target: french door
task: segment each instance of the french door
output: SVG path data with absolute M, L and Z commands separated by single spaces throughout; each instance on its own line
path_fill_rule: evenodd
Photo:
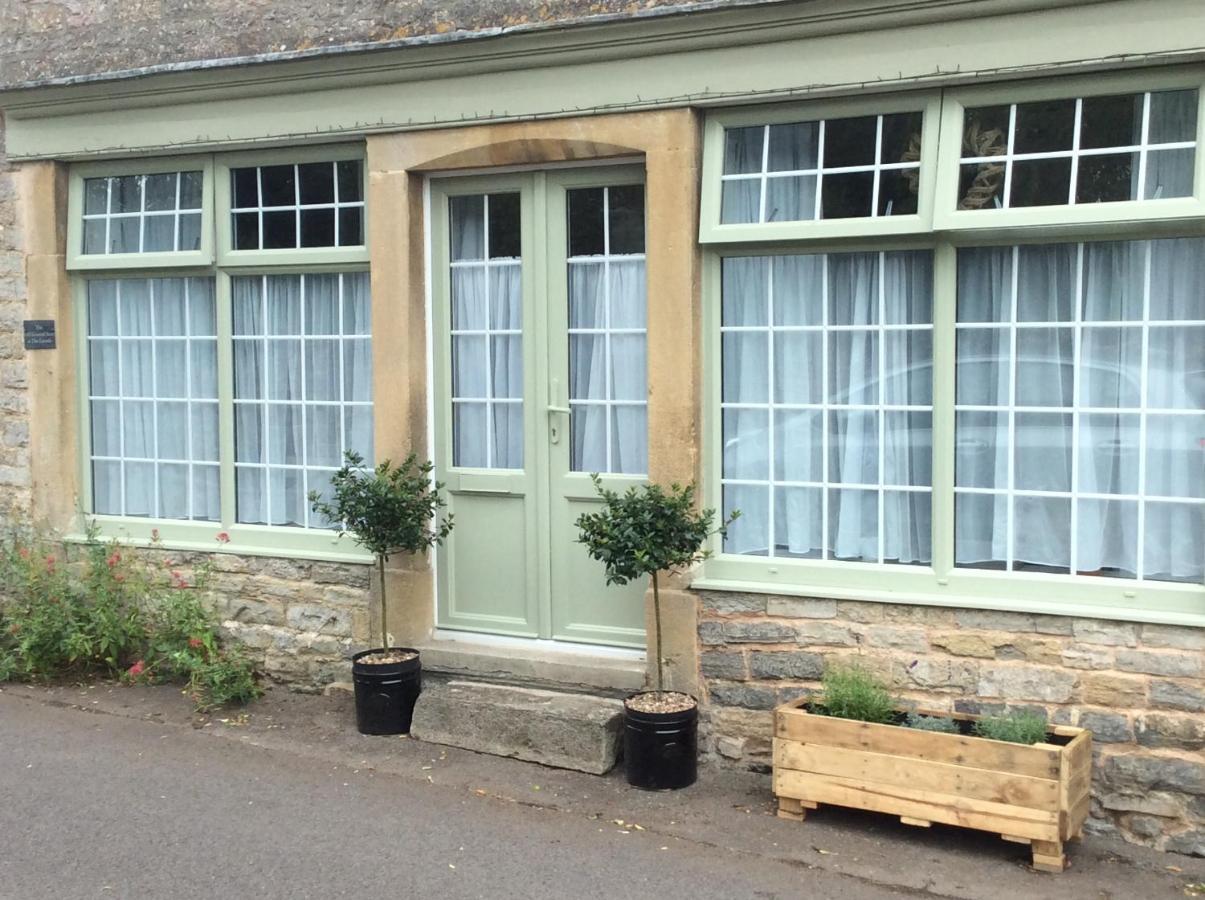
M 644 482 L 647 468 L 647 361 L 644 188 L 640 169 L 612 167 L 439 180 L 432 185 L 432 241 L 436 471 L 446 485 L 456 528 L 438 556 L 437 624 L 444 628 L 630 647 L 644 647 L 644 583 L 606 587 L 603 571 L 577 542 L 576 517 L 597 507 L 591 472 L 616 491 Z

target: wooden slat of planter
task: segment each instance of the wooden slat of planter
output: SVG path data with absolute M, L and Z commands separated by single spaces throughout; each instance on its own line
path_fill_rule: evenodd
M 927 791 L 877 784 L 867 784 L 856 779 L 816 775 L 784 769 L 774 774 L 774 791 L 778 795 L 937 822 L 1032 839 L 1057 842 L 1059 838 L 1059 814 Z
M 983 769 L 881 753 L 831 747 L 774 739 L 774 763 L 776 767 L 810 773 L 858 779 L 870 783 L 890 786 L 895 785 L 921 790 L 952 794 L 968 798 L 1056 812 L 1059 807 L 1059 785 L 1057 781 Z
M 775 717 L 775 736 L 789 740 L 849 749 L 891 753 L 895 755 L 984 769 L 999 770 L 1036 778 L 1057 780 L 1060 773 L 1060 755 L 1057 748 L 1036 747 L 962 736 L 928 732 L 896 726 L 857 722 L 809 714 L 801 710 L 779 707 Z

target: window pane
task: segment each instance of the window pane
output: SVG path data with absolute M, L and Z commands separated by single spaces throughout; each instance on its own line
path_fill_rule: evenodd
M 1150 96 L 1150 127 L 1149 140 L 1151 144 L 1194 141 L 1196 137 L 1198 108 L 1198 92 L 1194 90 L 1154 92 Z
M 739 128 L 729 128 L 725 130 L 725 149 L 724 174 L 738 174 L 760 172 L 763 167 L 763 143 L 766 129 L 762 126 Z
M 960 251 L 958 282 L 956 456 L 956 564 L 1172 581 L 1201 569 L 1205 546 L 1172 541 L 1158 551 L 1138 548 L 1142 524 L 1173 519 L 1172 506 L 1205 510 L 1205 377 L 1205 325 L 1190 324 L 1205 314 L 1197 239 L 1178 241 L 1088 243 Z M 1016 261 L 1017 322 L 1012 318 L 1010 259 Z M 1159 324 L 1179 317 L 1185 324 Z M 995 406 L 999 413 L 975 408 Z
M 517 258 L 521 255 L 521 238 L 519 194 L 514 193 L 493 194 L 488 197 L 489 213 L 489 255 L 490 259 Z
M 921 251 L 727 258 L 723 262 L 722 387 L 724 513 L 740 509 L 743 515 L 725 542 L 725 553 L 926 564 L 930 561 L 932 454 L 932 274 L 932 256 Z M 913 406 L 914 411 L 886 412 L 887 403 Z
M 825 123 L 824 148 L 824 168 L 869 165 L 874 165 L 876 148 L 877 116 L 828 120 Z
M 822 194 L 823 218 L 828 219 L 862 217 L 873 215 L 873 202 L 874 176 L 872 172 L 854 172 L 856 173 L 825 174 Z
M 368 273 L 333 273 L 329 274 L 243 276 L 232 279 L 234 342 L 235 450 L 238 521 L 316 528 L 330 527 L 308 512 L 307 492 L 328 488 L 330 471 L 342 464 L 346 450 L 356 449 L 370 466 L 372 458 L 371 348 L 367 330 Z
M 724 180 L 722 187 L 721 220 L 722 224 L 740 224 L 755 223 L 760 220 L 761 181 L 757 179 Z
M 818 162 L 819 122 L 806 122 L 784 125 L 773 125 L 769 127 L 770 138 L 768 171 L 795 171 L 816 169 Z M 757 166 L 752 171 L 760 170 L 760 159 Z
M 197 351 L 214 349 L 213 340 L 193 333 L 188 307 L 192 301 L 203 305 L 212 294 L 212 279 L 119 279 L 90 280 L 87 284 L 91 456 L 93 460 L 93 511 L 115 515 L 205 519 L 218 515 L 211 507 L 198 505 L 189 487 L 197 461 L 216 460 L 216 421 L 217 399 L 216 354 Z

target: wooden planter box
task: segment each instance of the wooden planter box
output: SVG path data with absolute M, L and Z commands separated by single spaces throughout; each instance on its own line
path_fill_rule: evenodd
M 775 711 L 773 789 L 779 803 L 778 816 L 799 821 L 822 803 L 896 815 L 906 824 L 925 827 L 937 822 L 999 833 L 1006 840 L 1031 845 L 1034 869 L 1061 872 L 1065 865 L 1063 842 L 1080 837 L 1089 806 L 1091 775 L 1091 732 L 1074 727 L 1051 726 L 1054 742 L 1028 745 L 815 715 L 806 711 L 807 697 L 781 705 Z M 937 712 L 925 713 L 973 722 L 974 716 Z

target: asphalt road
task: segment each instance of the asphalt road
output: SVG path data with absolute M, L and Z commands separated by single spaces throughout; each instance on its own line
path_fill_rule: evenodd
M 88 898 L 433 898 L 557 898 L 656 898 L 823 898 L 867 900 L 900 895 L 858 879 L 645 832 L 623 833 L 590 817 L 476 796 L 464 790 L 378 772 L 358 771 L 283 751 L 255 747 L 157 723 L 52 707 L 0 694 L 0 899 L 13 900 Z

